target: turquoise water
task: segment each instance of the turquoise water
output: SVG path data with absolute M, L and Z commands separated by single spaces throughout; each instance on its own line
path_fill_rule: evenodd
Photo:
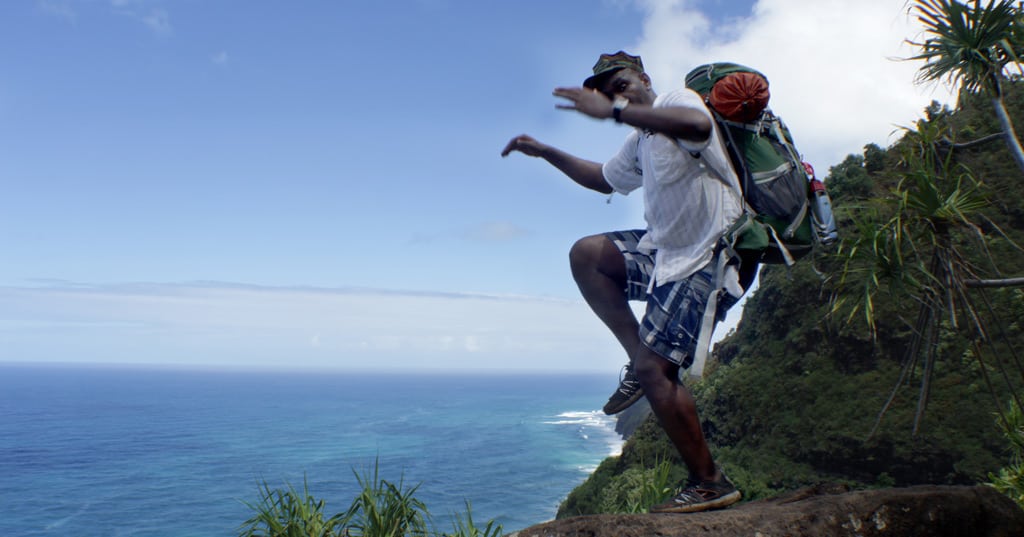
M 583 375 L 419 375 L 210 371 L 117 367 L 0 365 L 0 515 L 6 536 L 232 536 L 253 512 L 244 503 L 258 501 L 258 484 L 265 480 L 273 489 L 290 484 L 301 490 L 304 479 L 313 495 L 326 501 L 328 514 L 345 511 L 357 491 L 356 473 L 370 472 L 378 459 L 382 478 L 420 487 L 415 496 L 426 503 L 439 530 L 451 530 L 450 514 L 465 511 L 464 501 L 471 501 L 476 522 L 495 519 L 511 531 L 553 518 L 559 502 L 622 442 L 613 431 L 614 421 L 597 411 L 617 383 L 613 373 L 599 377 Z

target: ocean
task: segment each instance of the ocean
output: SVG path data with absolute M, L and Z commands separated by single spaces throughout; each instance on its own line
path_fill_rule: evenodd
M 614 431 L 614 421 L 598 410 L 618 383 L 614 371 L 602 376 L 574 374 L 408 374 L 201 370 L 115 366 L 0 364 L 0 522 L 5 536 L 77 536 L 216 537 L 238 535 L 240 526 L 252 515 L 263 481 L 272 489 L 295 487 L 325 501 L 328 515 L 345 511 L 358 491 L 357 475 L 368 475 L 378 464 L 381 479 L 418 487 L 414 496 L 425 503 L 439 531 L 452 531 L 451 514 L 464 513 L 467 500 L 478 525 L 494 518 L 509 532 L 554 518 L 559 502 L 605 458 L 618 452 L 623 441 Z

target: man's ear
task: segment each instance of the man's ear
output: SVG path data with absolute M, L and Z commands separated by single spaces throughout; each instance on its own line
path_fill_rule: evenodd
M 652 85 L 652 83 L 650 77 L 646 74 L 648 73 L 640 73 L 640 78 L 641 80 L 644 84 L 647 89 L 651 89 Z

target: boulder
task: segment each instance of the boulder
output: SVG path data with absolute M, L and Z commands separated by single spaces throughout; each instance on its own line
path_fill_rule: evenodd
M 1010 499 L 989 486 L 924 486 L 856 491 L 850 491 L 839 485 L 819 485 L 765 500 L 742 503 L 725 510 L 686 514 L 589 515 L 551 521 L 515 532 L 509 537 L 711 537 L 724 536 L 775 537 L 830 536 L 845 537 L 918 536 L 941 537 L 1024 537 L 1024 512 Z

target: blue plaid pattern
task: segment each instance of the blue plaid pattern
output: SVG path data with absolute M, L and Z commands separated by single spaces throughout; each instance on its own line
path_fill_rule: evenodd
M 605 234 L 625 257 L 627 275 L 626 294 L 629 301 L 646 301 L 646 310 L 639 329 L 640 338 L 648 347 L 667 359 L 685 369 L 691 365 L 699 335 L 701 322 L 712 287 L 713 274 L 709 265 L 684 279 L 658 286 L 648 292 L 654 265 L 653 255 L 637 251 L 637 244 L 646 231 L 640 230 L 609 232 Z M 724 300 L 719 305 L 720 316 L 735 302 L 727 293 L 723 293 Z

